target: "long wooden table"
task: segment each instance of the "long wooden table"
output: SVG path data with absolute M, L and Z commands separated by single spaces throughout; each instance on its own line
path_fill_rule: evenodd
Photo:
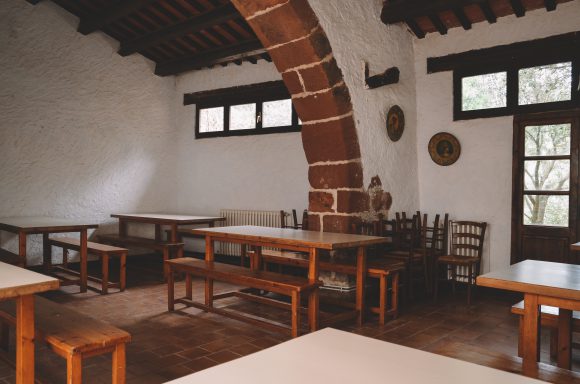
M 477 277 L 477 285 L 524 293 L 523 368 L 525 374 L 532 375 L 537 372 L 540 353 L 540 305 L 547 305 L 559 308 L 558 355 L 558 364 L 560 368 L 570 369 L 571 363 L 571 333 L 572 312 L 580 310 L 580 266 L 576 265 L 539 261 L 528 260 L 515 264 L 504 270 L 493 272 Z
M 580 251 L 580 242 L 572 244 L 571 243 L 570 249 L 573 251 Z
M 71 219 L 48 217 L 13 217 L 9 218 L 0 218 L 0 230 L 14 233 L 18 235 L 19 248 L 18 255 L 13 254 L 17 259 L 17 264 L 24 267 L 28 264 L 26 263 L 27 245 L 27 236 L 31 234 L 43 234 L 43 268 L 45 272 L 49 273 L 52 268 L 52 256 L 51 247 L 49 243 L 49 235 L 53 233 L 71 233 L 78 232 L 80 235 L 80 249 L 79 253 L 80 261 L 80 277 L 78 281 L 81 292 L 87 292 L 87 251 L 88 229 L 94 229 L 98 228 L 99 224 L 91 220 Z M 2 254 L 10 256 L 8 251 L 2 249 Z
M 59 288 L 59 280 L 15 266 L 0 262 L 0 301 L 14 299 L 16 299 L 16 384 L 30 384 L 34 383 L 34 369 L 35 365 L 34 350 L 34 294 Z
M 326 328 L 244 357 L 172 381 L 167 384 L 200 384 L 213 383 L 264 384 L 326 383 L 341 384 L 368 383 L 385 383 L 484 384 L 496 383 L 507 384 L 525 384 L 542 383 L 541 381 L 487 367 L 466 362 L 330 328 Z
M 128 223 L 132 222 L 137 223 L 145 223 L 155 225 L 155 238 L 158 242 L 162 240 L 162 226 L 166 225 L 170 227 L 170 237 L 169 241 L 174 242 L 178 242 L 178 227 L 184 225 L 207 225 L 214 228 L 215 223 L 225 221 L 224 217 L 201 216 L 185 215 L 158 213 L 128 213 L 124 214 L 112 214 L 111 217 L 119 219 L 119 236 L 127 236 L 128 232 Z
M 384 243 L 388 240 L 382 237 L 322 232 L 254 226 L 230 226 L 232 227 L 209 228 L 187 230 L 187 232 L 205 236 L 206 244 L 205 260 L 214 261 L 214 241 L 237 243 L 253 246 L 256 253 L 256 268 L 261 267 L 261 247 L 270 247 L 308 253 L 309 257 L 308 279 L 312 282 L 318 282 L 319 278 L 320 251 L 353 248 L 357 248 L 356 301 L 355 310 L 359 325 L 364 321 L 364 308 L 366 269 L 366 247 L 371 245 Z M 310 296 L 309 309 L 310 328 L 316 330 L 319 325 L 319 298 L 318 289 Z

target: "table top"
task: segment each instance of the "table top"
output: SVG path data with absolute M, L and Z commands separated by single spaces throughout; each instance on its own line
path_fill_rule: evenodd
M 311 247 L 330 250 L 342 248 L 348 248 L 360 246 L 366 246 L 374 244 L 387 243 L 387 238 L 382 237 L 337 233 L 299 230 L 295 229 L 254 226 L 228 226 L 230 227 L 205 228 L 182 230 L 180 231 L 201 235 L 212 235 L 235 240 L 249 240 L 289 246 L 294 246 Z
M 580 251 L 580 242 L 576 243 L 575 243 L 570 246 L 571 250 L 574 251 Z
M 9 299 L 24 295 L 33 294 L 58 289 L 59 287 L 59 280 L 55 278 L 50 277 L 15 266 L 0 262 L 0 300 Z
M 173 384 L 222 383 L 257 384 L 324 383 L 342 384 L 395 382 L 393 383 L 411 383 L 464 384 L 495 383 L 510 384 L 541 383 L 540 381 L 522 376 L 414 349 L 329 328 L 326 328 L 261 351 L 169 382 Z M 409 369 L 412 365 L 421 369 Z
M 166 224 L 207 224 L 225 220 L 225 217 L 200 216 L 190 215 L 184 215 L 160 213 L 127 213 L 123 214 L 112 214 L 111 217 L 133 221 Z
M 69 231 L 73 232 L 83 229 L 98 228 L 99 224 L 94 219 L 75 219 L 48 217 L 8 217 L 6 218 L 0 218 L 0 230 L 13 231 L 11 232 L 23 231 L 33 233 L 39 233 L 55 231 L 61 231 L 59 232 Z
M 477 277 L 477 285 L 525 293 L 540 294 L 546 296 L 551 296 L 565 299 L 580 300 L 580 265 L 576 265 L 532 260 L 526 260 L 519 263 L 512 265 L 508 268 L 503 270 L 488 273 Z

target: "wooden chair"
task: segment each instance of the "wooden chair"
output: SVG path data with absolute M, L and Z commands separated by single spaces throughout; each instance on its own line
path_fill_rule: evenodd
M 446 265 L 444 279 L 439 279 L 435 285 L 435 300 L 437 299 L 438 283 L 442 280 L 447 281 L 450 271 L 454 295 L 457 277 L 467 278 L 468 287 L 468 296 L 467 301 L 469 306 L 471 303 L 471 287 L 475 284 L 475 279 L 480 273 L 482 252 L 487 223 L 483 222 L 463 221 L 452 221 L 450 225 L 451 235 L 450 253 L 447 255 L 439 256 L 436 262 L 437 268 L 441 265 Z M 458 273 L 460 266 L 463 270 Z
M 302 229 L 307 230 L 307 224 L 308 218 L 307 220 L 308 215 L 307 210 L 304 210 L 302 219 L 302 223 L 299 223 L 297 217 L 297 213 L 296 209 L 292 209 L 292 214 L 291 212 L 293 222 L 291 226 L 287 221 L 287 217 L 291 215 L 283 210 L 280 211 L 281 221 L 281 228 L 285 228 Z

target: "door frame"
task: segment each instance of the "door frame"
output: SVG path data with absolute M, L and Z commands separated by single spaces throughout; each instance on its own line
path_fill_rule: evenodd
M 574 243 L 580 238 L 580 210 L 578 196 L 579 180 L 580 172 L 579 168 L 580 142 L 580 107 L 568 110 L 518 115 L 514 115 L 513 128 L 512 180 L 511 252 L 510 263 L 514 264 L 520 261 L 520 239 L 523 227 L 523 201 L 522 197 L 524 180 L 521 166 L 525 148 L 524 135 L 520 134 L 520 130 L 523 124 L 530 125 L 553 124 L 571 122 L 570 173 L 569 227 L 573 232 L 569 233 Z M 580 262 L 580 257 L 569 257 L 570 261 Z M 537 226 L 538 230 L 544 226 Z

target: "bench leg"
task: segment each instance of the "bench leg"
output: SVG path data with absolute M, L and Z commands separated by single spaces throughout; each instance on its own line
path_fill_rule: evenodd
M 379 305 L 379 325 L 385 325 L 385 320 L 387 308 L 387 288 L 388 290 L 387 283 L 387 278 L 386 274 L 381 274 L 380 279 Z
M 213 279 L 207 278 L 205 280 L 205 305 L 209 307 L 213 307 Z
M 68 268 L 68 251 L 70 251 L 66 248 L 63 248 L 62 255 L 62 263 L 65 268 Z
M 395 273 L 396 274 L 392 275 L 391 290 L 391 302 L 393 313 L 393 319 L 396 319 L 398 316 L 399 291 L 399 272 L 395 272 Z
M 79 354 L 72 354 L 67 357 L 67 384 L 82 384 L 82 356 Z
M 555 359 L 557 358 L 558 354 L 558 329 L 554 328 L 550 328 L 550 356 Z
M 177 252 L 177 258 L 183 258 L 184 256 L 184 246 L 182 245 L 178 247 Z
M 173 311 L 174 309 L 174 299 L 175 301 L 174 292 L 174 275 L 172 270 L 170 269 L 168 273 L 167 283 L 168 291 L 168 311 Z
M 299 336 L 300 334 L 301 315 L 300 310 L 301 297 L 300 292 L 294 291 L 291 296 L 292 300 L 292 337 L 294 338 Z
M 0 322 L 0 348 L 7 352 L 9 348 L 9 329 L 10 329 L 8 324 L 4 322 Z
M 519 357 L 523 357 L 523 344 L 524 330 L 524 326 L 523 315 L 519 315 L 519 326 L 518 345 L 518 355 Z
M 163 270 L 164 280 L 167 281 L 169 273 L 169 267 L 167 263 L 166 262 L 169 258 L 169 251 L 167 247 L 166 246 L 163 250 L 162 254 L 163 256 Z
M 101 258 L 102 266 L 101 292 L 101 294 L 108 294 L 109 278 L 109 255 L 107 253 L 103 254 Z
M 129 252 L 125 252 L 121 254 L 120 259 L 120 291 L 124 291 L 126 288 L 126 271 L 127 253 Z
M 125 384 L 126 380 L 126 362 L 125 343 L 120 343 L 122 344 L 118 344 L 113 352 L 112 361 L 112 384 Z
M 190 300 L 192 300 L 192 278 L 191 274 L 187 273 L 186 274 L 185 286 L 186 290 L 186 298 Z

